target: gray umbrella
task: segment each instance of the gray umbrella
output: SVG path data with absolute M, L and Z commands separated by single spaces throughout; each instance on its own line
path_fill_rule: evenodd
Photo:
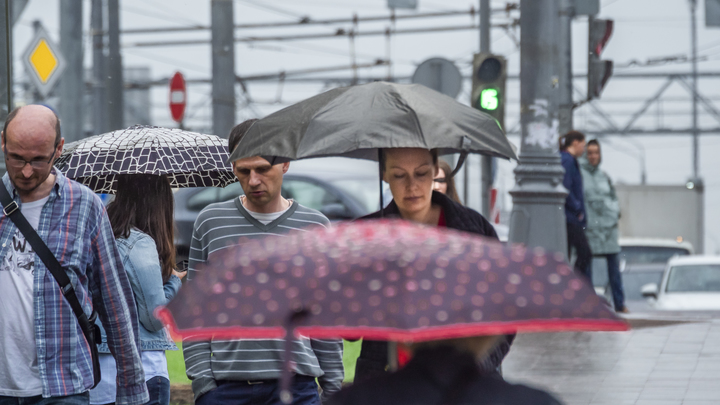
M 440 154 L 455 153 L 476 153 L 510 159 L 517 159 L 514 148 L 497 123 L 492 117 L 422 85 L 406 85 L 383 82 L 376 82 L 368 84 L 334 89 L 295 104 L 257 121 L 249 130 L 230 157 L 229 161 L 255 156 L 272 157 L 276 162 L 316 157 L 339 156 L 378 160 L 378 148 L 414 148 L 437 149 Z

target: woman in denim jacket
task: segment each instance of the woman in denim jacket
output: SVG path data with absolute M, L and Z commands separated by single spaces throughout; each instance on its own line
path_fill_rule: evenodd
M 138 313 L 141 354 L 146 382 L 150 396 L 148 404 L 169 405 L 170 385 L 165 350 L 178 350 L 160 321 L 152 313 L 158 306 L 167 304 L 174 298 L 181 286 L 181 280 L 185 273 L 176 272 L 173 230 L 173 196 L 167 177 L 145 175 L 118 175 L 116 199 L 108 206 L 108 214 L 116 239 L 121 259 L 131 283 Z M 99 346 L 102 380 L 90 393 L 90 404 L 108 404 L 114 402 L 116 389 L 116 365 L 107 345 L 105 331 L 102 329 L 102 342 Z

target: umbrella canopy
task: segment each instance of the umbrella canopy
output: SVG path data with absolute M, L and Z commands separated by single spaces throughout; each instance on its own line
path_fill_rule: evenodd
M 319 338 L 366 338 L 379 340 L 416 341 L 523 332 L 578 330 L 627 330 L 626 326 L 584 280 L 574 273 L 560 254 L 547 255 L 541 248 L 529 251 L 519 246 L 510 248 L 484 238 L 443 228 L 431 228 L 397 220 L 393 221 L 364 221 L 295 233 L 285 237 L 272 237 L 216 252 L 194 280 L 182 289 L 176 299 L 158 313 L 176 335 L 194 338 L 275 338 L 285 336 L 287 328 L 295 327 L 297 334 Z M 299 322 L 295 325 L 287 323 L 293 317 Z
M 280 161 L 315 157 L 340 156 L 378 160 L 377 148 L 413 148 L 438 149 L 440 154 L 453 153 L 478 153 L 491 156 L 517 159 L 514 149 L 495 120 L 490 116 L 422 85 L 406 85 L 383 82 L 375 82 L 367 84 L 334 89 L 295 104 L 257 121 L 243 138 L 231 156 L 230 161 L 255 156 L 280 158 Z
M 66 176 L 88 186 L 96 192 L 105 193 L 114 193 L 116 185 L 115 176 L 126 174 L 140 174 L 167 175 L 172 187 L 224 187 L 236 180 L 230 165 L 226 163 L 228 152 L 227 140 L 214 135 L 201 134 L 177 129 L 138 125 L 129 128 L 87 138 L 67 145 L 55 164 Z

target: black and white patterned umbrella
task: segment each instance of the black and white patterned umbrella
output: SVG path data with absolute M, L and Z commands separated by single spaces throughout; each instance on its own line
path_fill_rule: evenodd
M 214 135 L 201 134 L 178 129 L 136 125 L 129 128 L 87 138 L 67 145 L 55 164 L 66 176 L 88 186 L 97 193 L 114 193 L 116 186 L 115 175 L 130 174 L 167 175 L 172 187 L 223 187 L 236 181 L 230 165 L 226 163 L 228 156 L 227 140 Z

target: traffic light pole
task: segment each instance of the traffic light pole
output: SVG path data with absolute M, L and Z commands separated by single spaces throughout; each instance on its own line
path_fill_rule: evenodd
M 696 16 L 697 0 L 690 0 L 691 18 L 691 36 L 692 64 L 692 124 L 693 170 L 693 174 L 692 181 L 696 183 L 700 183 L 699 170 L 699 142 L 698 119 L 698 97 L 697 80 L 698 76 L 697 67 L 697 25 Z
M 560 87 L 559 116 L 559 134 L 565 134 L 573 129 L 573 86 L 572 63 L 572 20 L 574 16 L 574 11 L 573 0 L 560 0 L 560 27 L 561 31 L 560 44 L 560 68 L 559 83 Z
M 231 130 L 235 124 L 235 85 L 236 79 L 234 65 L 234 33 L 233 0 L 211 0 L 212 42 L 211 50 L 212 56 L 212 102 L 213 134 L 222 137 L 228 137 Z
M 521 0 L 521 48 L 521 126 L 522 130 L 520 162 L 515 171 L 516 185 L 510 193 L 513 199 L 513 208 L 510 221 L 510 242 L 524 244 L 529 247 L 541 246 L 551 251 L 567 252 L 567 241 L 564 208 L 564 203 L 567 193 L 562 184 L 564 172 L 558 152 L 558 144 L 559 64 L 560 41 L 559 2 L 555 0 Z
M 60 48 L 67 64 L 59 83 L 59 90 L 60 100 L 59 109 L 62 125 L 62 133 L 67 143 L 79 140 L 83 137 L 83 126 L 84 122 L 83 115 L 83 95 L 85 86 L 83 74 L 83 1 L 63 1 L 59 2 L 60 10 Z
M 93 130 L 95 134 L 101 134 L 108 131 L 106 79 L 107 75 L 106 60 L 104 53 L 103 0 L 92 0 L 91 5 L 91 30 L 93 50 L 93 113 L 94 117 L 93 122 Z
M 481 206 L 482 214 L 491 221 L 490 193 L 493 186 L 492 171 L 492 157 L 485 156 L 481 156 Z M 490 53 L 490 36 L 491 26 L 490 17 L 491 12 L 490 7 L 490 0 L 480 0 L 480 53 Z M 465 178 L 468 179 L 468 172 L 466 172 Z M 467 186 L 466 188 L 466 194 L 467 196 Z M 466 204 L 468 200 L 466 197 Z

